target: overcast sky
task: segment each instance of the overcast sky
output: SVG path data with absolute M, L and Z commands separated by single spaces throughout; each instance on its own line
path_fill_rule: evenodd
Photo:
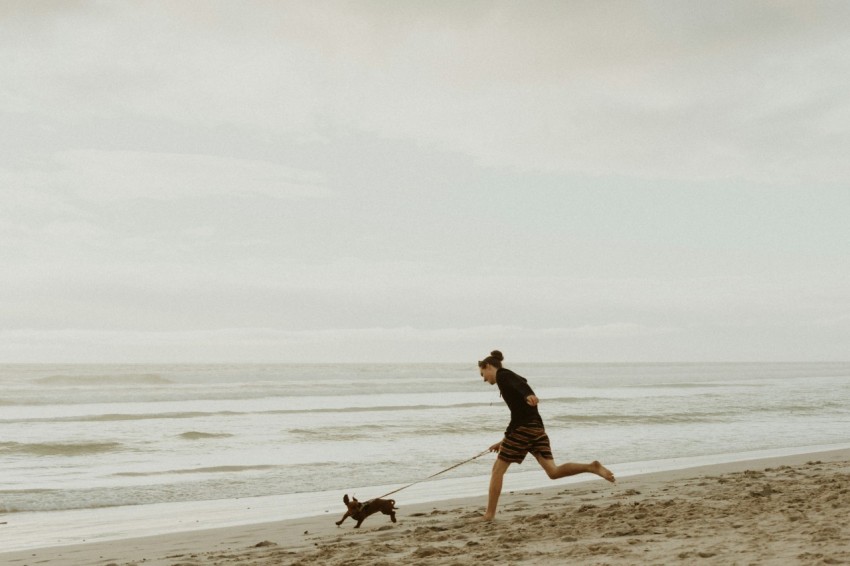
M 470 1 L 252 2 L 0 1 L 0 362 L 474 362 L 499 347 L 507 361 L 806 361 L 850 359 L 850 2 L 478 2 Z

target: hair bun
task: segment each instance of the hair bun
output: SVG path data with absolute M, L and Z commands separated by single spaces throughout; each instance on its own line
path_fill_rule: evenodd
M 504 357 L 502 353 L 498 350 L 493 350 L 490 355 L 494 358 L 498 360 L 500 362 L 504 360 Z

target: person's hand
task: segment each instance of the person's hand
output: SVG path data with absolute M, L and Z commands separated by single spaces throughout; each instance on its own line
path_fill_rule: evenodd
M 498 442 L 489 447 L 489 451 L 492 452 L 498 452 L 500 449 L 501 445 L 501 441 Z
M 534 407 L 538 405 L 539 401 L 539 399 L 535 396 L 537 395 L 529 395 L 526 399 L 527 403 L 531 406 Z

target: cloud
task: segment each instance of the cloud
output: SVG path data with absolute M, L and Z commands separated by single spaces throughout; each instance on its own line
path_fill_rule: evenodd
M 620 2 L 457 2 L 418 3 L 350 2 L 233 4 L 191 1 L 150 6 L 132 2 L 0 3 L 0 126 L 9 142 L 0 156 L 0 247 L 5 275 L 0 282 L 0 322 L 11 358 L 63 357 L 92 360 L 110 343 L 116 359 L 338 359 L 464 359 L 500 346 L 540 359 L 707 358 L 801 352 L 786 335 L 805 326 L 825 345 L 830 321 L 846 336 L 847 227 L 850 112 L 850 38 L 843 29 L 850 7 L 837 3 L 717 2 L 703 5 Z
M 213 330 L 154 331 L 65 329 L 61 330 L 0 330 L 0 358 L 9 362 L 128 362 L 151 363 L 155 362 L 356 363 L 392 362 L 398 363 L 460 362 L 469 364 L 471 375 L 475 377 L 475 362 L 494 348 L 502 350 L 511 362 L 565 362 L 704 361 L 748 361 L 764 359 L 779 361 L 846 361 L 841 345 L 850 339 L 850 327 L 846 319 L 821 327 L 771 329 L 770 333 L 758 332 L 745 322 L 720 326 L 702 324 L 684 328 L 645 325 L 626 322 L 592 326 L 538 328 L 498 325 L 427 329 L 414 326 L 288 330 L 273 328 L 225 328 Z
M 20 111 L 21 100 L 30 100 L 30 111 L 60 119 L 76 116 L 143 117 L 205 127 L 234 124 L 316 143 L 355 131 L 461 153 L 488 167 L 587 175 L 699 180 L 737 179 L 783 184 L 791 182 L 848 182 L 850 175 L 844 131 L 850 128 L 850 103 L 838 93 L 850 90 L 850 42 L 840 25 L 850 8 L 835 3 L 801 7 L 791 3 L 713 3 L 696 10 L 687 5 L 620 2 L 592 3 L 539 2 L 533 11 L 520 2 L 453 4 L 326 3 L 285 6 L 275 3 L 254 3 L 250 11 L 225 3 L 168 5 L 156 10 L 131 4 L 81 5 L 28 30 L 32 39 L 16 46 L 16 57 L 5 57 L 0 72 L 7 77 L 3 99 Z
M 176 154 L 129 151 L 69 150 L 59 152 L 49 164 L 39 169 L 31 168 L 24 170 L 0 169 L 0 180 L 5 190 L 39 191 L 52 190 L 94 201 L 110 201 L 132 199 L 148 199 L 166 201 L 222 195 L 231 196 L 261 196 L 276 199 L 295 199 L 326 198 L 333 194 L 325 185 L 321 175 L 259 160 L 239 159 L 222 156 Z
M 0 359 L 16 361 L 96 362 L 101 361 L 247 362 L 251 361 L 342 362 L 468 361 L 473 365 L 475 356 L 484 354 L 496 346 L 515 351 L 537 351 L 541 344 L 550 346 L 568 339 L 605 340 L 611 337 L 610 327 L 599 332 L 586 327 L 579 329 L 534 329 L 512 326 L 493 325 L 464 328 L 423 329 L 411 326 L 308 330 L 286 330 L 271 328 L 230 328 L 213 330 L 173 331 L 91 330 L 79 329 L 47 330 L 0 330 Z M 633 327 L 627 331 L 628 336 L 651 335 L 659 330 Z M 563 348 L 549 350 L 548 361 L 562 361 L 570 357 L 556 358 Z M 620 328 L 614 335 L 623 335 Z

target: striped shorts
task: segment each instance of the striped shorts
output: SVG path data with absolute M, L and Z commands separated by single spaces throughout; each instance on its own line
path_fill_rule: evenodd
M 546 459 L 553 459 L 549 439 L 541 423 L 531 423 L 519 427 L 504 436 L 497 458 L 507 462 L 521 464 L 528 452 Z

